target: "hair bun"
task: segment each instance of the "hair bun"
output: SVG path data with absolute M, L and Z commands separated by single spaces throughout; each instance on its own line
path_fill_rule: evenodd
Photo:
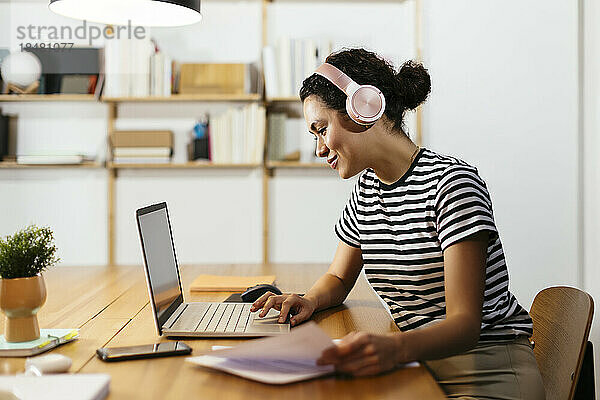
M 431 89 L 431 83 L 430 76 L 426 68 L 420 63 L 409 60 L 404 63 L 396 75 L 402 96 L 405 109 L 413 110 L 425 101 Z

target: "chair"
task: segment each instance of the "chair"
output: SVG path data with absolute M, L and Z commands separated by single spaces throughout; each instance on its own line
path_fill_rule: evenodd
M 593 298 L 588 294 L 578 289 L 570 287 L 551 287 L 542 290 L 536 295 L 529 313 L 533 321 L 533 332 L 534 352 L 544 384 L 547 400 L 573 400 L 583 361 L 593 315 Z

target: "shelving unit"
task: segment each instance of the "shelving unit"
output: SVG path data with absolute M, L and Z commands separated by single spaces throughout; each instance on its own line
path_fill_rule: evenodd
M 0 102 L 23 102 L 46 101 L 74 101 L 78 102 L 85 101 L 97 101 L 94 95 L 90 94 L 0 94 Z
M 113 103 L 138 102 L 198 102 L 202 101 L 211 102 L 238 102 L 261 101 L 263 97 L 259 94 L 176 94 L 166 97 L 155 96 L 147 97 L 102 97 L 102 102 Z
M 318 168 L 331 168 L 325 161 L 319 162 L 310 162 L 288 161 L 266 161 L 266 167 L 270 169 L 283 168 L 303 169 Z
M 104 168 L 103 164 L 95 162 L 88 162 L 77 164 L 19 164 L 15 162 L 10 162 L 0 162 L 0 169 L 29 169 L 52 168 Z
M 261 169 L 262 177 L 262 233 L 263 239 L 262 258 L 265 263 L 269 262 L 269 184 L 277 169 L 295 169 L 299 170 L 330 169 L 329 165 L 324 160 L 320 162 L 272 161 L 264 159 L 260 164 L 215 164 L 207 162 L 196 162 L 153 164 L 116 164 L 109 161 L 105 163 L 98 162 L 73 165 L 22 165 L 11 162 L 0 163 L 0 169 L 69 168 L 105 168 L 108 172 L 107 186 L 108 248 L 108 264 L 115 265 L 115 205 L 116 193 L 115 184 L 120 170 L 158 170 L 245 169 Z M 300 99 L 296 97 L 282 97 L 264 98 L 262 94 L 174 94 L 170 96 L 134 97 L 102 97 L 98 99 L 93 95 L 47 94 L 49 95 L 0 95 L 0 102 L 95 102 L 108 106 L 107 131 L 108 136 L 115 131 L 115 123 L 118 116 L 119 105 L 127 103 L 152 103 L 203 102 L 239 103 L 258 102 L 269 112 L 279 108 L 294 107 L 301 106 Z M 416 0 L 416 40 L 417 60 L 421 61 L 421 32 L 422 28 L 420 0 Z M 267 45 L 267 25 L 268 7 L 274 0 L 262 0 L 262 46 Z M 422 144 L 422 124 L 421 107 L 417 111 L 417 143 Z M 266 131 L 263 146 L 266 154 L 268 140 L 268 131 Z M 342 0 L 349 2 L 353 0 Z
M 224 164 L 205 162 L 170 163 L 143 164 L 143 163 L 138 164 L 130 163 L 127 164 L 123 163 L 117 163 L 107 162 L 107 168 L 112 169 L 186 169 L 250 169 L 262 167 L 262 164 L 249 164 L 245 163 L 233 164 Z
M 270 98 L 265 101 L 268 103 L 300 103 L 300 98 L 298 97 L 273 97 L 275 98 Z

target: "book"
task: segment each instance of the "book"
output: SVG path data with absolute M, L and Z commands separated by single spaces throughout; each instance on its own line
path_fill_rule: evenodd
M 129 130 L 127 131 L 124 130 L 111 133 L 109 140 L 112 148 L 125 147 L 166 147 L 173 148 L 173 132 L 168 130 L 146 131 Z
M 0 357 L 24 357 L 33 356 L 44 352 L 54 348 L 60 345 L 74 340 L 78 338 L 79 333 L 79 329 L 40 329 L 40 338 L 36 340 L 27 342 L 10 343 L 6 341 L 4 335 L 0 335 Z
M 70 155 L 53 155 L 49 154 L 47 155 L 17 155 L 16 160 L 17 164 L 45 165 L 73 164 L 80 164 L 87 161 L 92 161 L 89 159 L 82 155 L 78 155 L 74 154 Z
M 116 147 L 112 149 L 113 157 L 170 157 L 172 154 L 172 147 Z
M 275 280 L 275 275 L 253 276 L 231 276 L 209 275 L 200 275 L 195 278 L 190 287 L 190 291 L 225 291 L 229 292 L 234 291 L 244 291 L 249 287 L 261 284 L 273 284 Z
M 114 157 L 112 162 L 116 164 L 162 164 L 169 163 L 172 161 L 171 157 L 148 157 L 140 156 L 138 157 Z
M 265 108 L 255 103 L 239 108 L 230 108 L 220 114 L 215 116 L 211 116 L 209 128 L 209 138 L 210 160 L 216 163 L 260 163 L 263 158 L 263 148 L 265 129 L 265 121 L 266 115 Z

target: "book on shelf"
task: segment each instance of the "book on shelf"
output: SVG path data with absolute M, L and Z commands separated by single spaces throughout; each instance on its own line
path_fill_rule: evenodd
M 106 97 L 145 97 L 150 96 L 151 84 L 151 57 L 155 52 L 155 48 L 148 37 L 141 39 L 131 39 L 122 37 L 117 40 L 110 40 L 106 41 L 104 58 L 105 62 L 104 68 L 105 72 L 105 87 L 104 92 Z M 152 79 L 157 79 L 155 75 Z
M 326 56 L 330 54 L 332 48 L 331 41 L 326 39 L 313 39 L 309 38 L 301 39 L 294 39 L 284 36 L 280 37 L 275 46 L 266 46 L 263 50 L 263 67 L 265 79 L 265 85 L 267 98 L 282 97 L 297 97 L 300 88 L 304 79 L 310 76 L 319 65 L 324 62 Z
M 115 131 L 110 134 L 109 141 L 112 158 L 113 163 L 169 163 L 173 154 L 173 132 L 168 130 L 124 130 L 122 131 Z
M 304 120 L 300 118 L 289 118 L 286 113 L 280 112 L 274 112 L 269 114 L 268 121 L 269 127 L 268 148 L 268 159 L 275 161 L 289 160 L 291 155 L 296 153 L 299 155 L 292 157 L 298 159 L 303 162 L 312 162 L 316 161 L 315 148 L 316 143 L 309 133 L 307 133 L 306 124 Z
M 74 340 L 78 338 L 79 333 L 79 329 L 40 329 L 40 338 L 32 341 L 13 343 L 7 342 L 4 335 L 0 335 L 0 357 L 24 357 L 33 356 L 44 352 L 54 348 L 60 345 Z
M 263 147 L 265 131 L 265 108 L 256 103 L 252 103 L 244 107 L 238 108 L 230 108 L 222 114 L 211 117 L 209 124 L 209 145 L 211 161 L 217 163 L 260 163 L 263 159 Z
M 72 165 L 81 164 L 87 162 L 93 162 L 94 158 L 79 154 L 37 154 L 33 155 L 16 155 L 16 163 L 26 165 Z
M 158 157 L 160 156 L 152 157 L 146 157 L 142 156 L 134 157 L 118 157 L 113 157 L 112 163 L 117 164 L 164 164 L 169 163 L 172 161 L 171 157 Z
M 173 150 L 171 147 L 117 147 L 112 149 L 113 157 L 171 157 Z

